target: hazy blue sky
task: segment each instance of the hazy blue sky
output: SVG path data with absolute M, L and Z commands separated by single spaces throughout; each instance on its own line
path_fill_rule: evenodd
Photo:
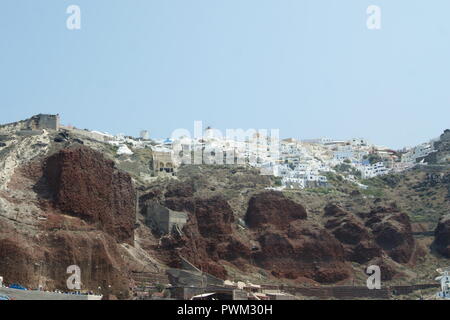
M 85 128 L 136 135 L 143 129 L 149 130 L 152 137 L 167 137 L 176 128 L 193 129 L 193 121 L 198 120 L 217 128 L 279 128 L 282 137 L 311 138 L 325 136 L 338 138 L 365 137 L 376 143 L 397 147 L 416 144 L 437 136 L 450 124 L 450 0 L 438 0 L 212 0 L 1 0 L 0 5 L 0 123 L 16 121 L 38 113 L 61 113 L 63 123 Z M 366 26 L 366 9 L 371 3 L 382 8 L 382 30 L 368 30 Z M 71 31 L 66 28 L 66 9 L 71 3 L 81 7 L 81 30 Z

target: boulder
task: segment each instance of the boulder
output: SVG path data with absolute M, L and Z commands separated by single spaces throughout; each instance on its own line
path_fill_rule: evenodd
M 408 215 L 393 208 L 387 208 L 381 207 L 370 211 L 366 224 L 372 231 L 376 243 L 395 261 L 399 263 L 408 263 L 412 257 L 415 247 L 415 241 L 412 234 L 412 229 L 409 217 Z
M 301 205 L 287 198 L 280 192 L 269 191 L 258 194 L 254 196 L 250 199 L 245 218 L 246 224 L 252 229 L 259 228 L 268 224 L 282 229 L 286 229 L 292 221 L 299 219 L 307 219 L 307 214 L 306 209 Z
M 258 239 L 261 249 L 253 254 L 253 259 L 259 267 L 269 270 L 274 275 L 291 279 L 302 278 L 308 278 L 320 283 L 334 283 L 348 278 L 350 274 L 349 266 L 345 263 L 344 250 L 343 246 L 327 231 L 318 226 L 303 222 L 297 221 L 290 225 L 287 234 L 279 230 L 273 231 L 266 231 Z

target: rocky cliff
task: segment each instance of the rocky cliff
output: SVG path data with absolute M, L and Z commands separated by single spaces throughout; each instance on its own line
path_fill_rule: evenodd
M 63 212 L 78 217 L 91 224 L 97 224 L 104 231 L 113 237 L 119 242 L 126 242 L 133 245 L 134 237 L 133 229 L 136 218 L 136 195 L 131 178 L 127 173 L 116 169 L 114 162 L 106 159 L 99 153 L 87 147 L 79 146 L 72 148 L 64 149 L 46 159 L 44 163 L 43 178 L 43 183 L 47 183 L 52 196 L 53 203 Z
M 76 144 L 67 147 L 52 143 L 51 134 L 44 132 L 41 136 L 19 137 L 10 134 L 10 141 L 17 141 L 1 151 L 2 162 L 8 169 L 2 175 L 4 187 L 0 192 L 0 272 L 7 284 L 19 283 L 30 288 L 38 288 L 67 290 L 66 281 L 69 276 L 66 272 L 68 266 L 77 265 L 81 270 L 82 289 L 124 298 L 128 296 L 132 280 L 129 274 L 135 269 L 144 269 L 148 266 L 142 264 L 145 259 L 150 260 L 141 249 L 131 247 L 134 243 L 134 229 L 136 206 L 136 196 L 131 178 L 128 174 L 117 169 L 112 161 L 106 159 L 101 152 Z M 141 254 L 143 259 L 136 258 Z
M 395 263 L 409 264 L 415 248 L 415 242 L 412 236 L 411 224 L 408 217 L 394 208 L 386 207 L 375 208 L 369 212 L 355 214 L 347 211 L 336 205 L 329 205 L 324 208 L 323 217 L 314 217 L 310 218 L 304 206 L 288 198 L 282 192 L 262 191 L 249 196 L 246 205 L 247 209 L 241 221 L 224 196 L 199 197 L 196 190 L 190 182 L 176 182 L 168 185 L 163 192 L 154 190 L 143 196 L 142 201 L 157 201 L 174 210 L 189 212 L 189 223 L 184 227 L 182 236 L 165 236 L 162 245 L 159 249 L 166 254 L 166 261 L 173 266 L 177 266 L 177 253 L 191 261 L 199 268 L 223 279 L 229 277 L 226 266 L 230 264 L 245 273 L 258 268 L 275 279 L 285 279 L 299 283 L 310 282 L 329 284 L 350 280 L 354 277 L 353 262 L 361 264 L 376 263 L 382 267 L 384 279 L 389 280 L 397 274 Z
M 384 193 L 382 199 L 360 191 L 347 184 L 324 194 L 307 190 L 281 192 L 267 191 L 274 184 L 270 177 L 261 176 L 256 169 L 234 166 L 186 166 L 179 169 L 177 179 L 140 179 L 140 171 L 148 165 L 149 155 L 142 149 L 139 159 L 115 156 L 112 146 L 85 139 L 68 132 L 46 132 L 30 136 L 15 136 L 16 127 L 12 126 L 2 134 L 0 150 L 0 274 L 10 283 L 17 282 L 32 288 L 65 289 L 68 265 L 77 265 L 81 268 L 83 288 L 126 298 L 133 283 L 131 273 L 146 271 L 163 277 L 166 267 L 180 267 L 183 257 L 200 269 L 222 279 L 245 280 L 267 283 L 287 283 L 292 285 L 349 284 L 366 279 L 365 268 L 373 264 L 381 266 L 383 281 L 416 278 L 417 260 L 422 259 L 420 268 L 430 268 L 427 261 L 432 261 L 433 272 L 436 261 L 430 257 L 428 244 L 413 236 L 413 232 L 426 233 L 428 227 L 411 222 L 410 218 L 423 218 L 413 210 L 426 208 L 434 218 L 448 210 L 448 171 L 411 170 L 403 175 L 373 180 Z M 170 209 L 187 212 L 188 220 L 182 231 L 162 236 L 150 228 L 136 209 L 144 213 L 149 202 L 156 202 Z M 436 228 L 434 246 L 440 255 L 449 257 L 449 217 L 442 218 Z M 139 183 L 140 199 L 136 204 L 135 182 Z
M 435 238 L 434 245 L 436 249 L 439 253 L 447 258 L 450 258 L 450 215 L 446 215 L 441 218 L 436 228 L 435 233 Z

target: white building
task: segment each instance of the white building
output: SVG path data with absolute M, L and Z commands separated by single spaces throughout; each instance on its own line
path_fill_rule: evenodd
M 372 165 L 364 166 L 359 167 L 363 179 L 369 179 L 378 176 L 388 174 L 390 171 L 390 169 L 386 168 L 383 162 L 379 162 Z

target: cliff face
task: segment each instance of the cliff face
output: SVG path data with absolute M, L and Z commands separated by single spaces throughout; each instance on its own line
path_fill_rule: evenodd
M 437 251 L 442 255 L 447 258 L 450 258 L 450 215 L 446 215 L 441 218 L 439 222 L 435 231 L 435 239 L 434 244 Z
M 128 296 L 131 281 L 129 261 L 133 264 L 140 263 L 128 255 L 126 249 L 118 243 L 133 243 L 133 232 L 135 217 L 135 194 L 133 185 L 129 175 L 116 169 L 113 162 L 105 159 L 102 154 L 86 147 L 78 146 L 68 149 L 63 149 L 48 157 L 24 159 L 15 167 L 11 167 L 10 178 L 5 191 L 0 191 L 0 272 L 7 284 L 19 283 L 30 288 L 37 288 L 41 286 L 48 290 L 56 289 L 67 290 L 66 283 L 69 274 L 65 273 L 68 266 L 77 265 L 81 270 L 82 289 L 94 291 L 105 295 L 112 294 L 124 298 Z
M 257 266 L 273 277 L 301 283 L 311 281 L 324 284 L 338 283 L 352 278 L 354 273 L 351 263 L 368 264 L 378 264 L 382 269 L 384 280 L 390 280 L 398 273 L 394 263 L 409 263 L 416 248 L 408 216 L 394 208 L 378 208 L 365 213 L 355 214 L 347 211 L 336 205 L 328 205 L 324 210 L 323 215 L 310 218 L 304 206 L 289 199 L 282 192 L 264 191 L 253 195 L 249 198 L 243 223 L 236 221 L 235 213 L 225 198 L 220 196 L 199 198 L 191 184 L 179 182 L 168 186 L 166 192 L 154 190 L 143 196 L 141 200 L 155 200 L 174 210 L 189 212 L 189 219 L 182 236 L 166 236 L 160 249 L 168 255 L 167 263 L 177 266 L 177 252 L 201 269 L 223 279 L 229 276 L 224 266 L 231 264 L 245 273 Z M 245 222 L 247 228 L 241 229 L 238 226 Z
M 181 210 L 187 212 L 189 217 L 188 222 L 183 229 L 183 236 L 165 238 L 161 248 L 169 257 L 167 263 L 174 267 L 179 267 L 179 255 L 185 258 L 202 270 L 222 279 L 226 279 L 227 273 L 223 265 L 219 260 L 223 260 L 238 264 L 241 258 L 248 258 L 250 255 L 250 248 L 239 240 L 235 235 L 233 230 L 234 216 L 232 209 L 224 198 L 219 196 L 208 198 L 184 197 L 172 197 L 173 193 L 169 192 L 164 204 L 171 209 L 180 211 Z M 182 194 L 177 192 L 178 195 Z
M 353 262 L 366 263 L 382 254 L 382 250 L 375 242 L 374 237 L 361 219 L 351 213 L 346 211 L 335 205 L 329 205 L 325 208 L 324 215 L 326 219 L 325 226 L 343 245 L 346 259 Z
M 278 278 L 297 279 L 308 278 L 320 283 L 334 283 L 346 279 L 350 276 L 350 267 L 345 263 L 343 247 L 329 232 L 318 226 L 308 223 L 303 223 L 298 220 L 291 224 L 287 230 L 276 229 L 263 232 L 257 239 L 261 247 L 259 252 L 254 253 L 254 261 L 261 267 L 271 272 L 271 274 Z
M 409 217 L 405 213 L 401 212 L 394 208 L 377 208 L 368 214 L 366 225 L 370 228 L 374 236 L 376 243 L 395 261 L 399 263 L 408 263 L 412 257 L 415 247 L 415 242 L 412 233 L 411 223 Z
M 45 161 L 44 170 L 44 176 L 52 193 L 55 205 L 63 212 L 80 218 L 91 224 L 98 224 L 102 229 L 113 237 L 119 242 L 125 242 L 133 244 L 133 229 L 135 221 L 136 203 L 136 197 L 131 178 L 127 173 L 117 170 L 113 161 L 107 160 L 99 153 L 89 148 L 80 146 L 75 148 L 65 149 L 51 156 Z
M 38 239 L 29 237 L 25 235 L 5 238 L 0 239 L 0 255 L 3 259 L 0 263 L 0 273 L 9 284 L 18 283 L 31 288 L 42 286 L 46 289 L 54 289 L 67 290 L 66 280 L 70 275 L 66 273 L 68 266 L 75 265 L 80 266 L 81 274 L 82 288 L 105 294 L 112 293 L 123 298 L 127 296 L 130 284 L 126 268 L 119 249 L 112 238 L 101 232 L 83 232 L 71 230 L 51 232 L 47 235 L 42 235 Z
M 307 213 L 304 207 L 286 198 L 279 193 L 275 192 L 263 192 L 265 193 L 258 194 L 252 197 L 249 202 L 245 220 L 246 224 L 252 229 L 261 227 L 268 224 L 281 228 L 287 228 L 292 221 L 299 219 L 307 219 Z
M 261 249 L 253 253 L 253 258 L 257 265 L 269 271 L 276 277 L 289 279 L 306 278 L 312 279 L 320 283 L 334 283 L 349 277 L 351 272 L 345 263 L 343 246 L 325 229 L 307 220 L 307 212 L 303 206 L 286 198 L 281 192 L 265 192 L 255 195 L 250 199 L 246 215 L 246 222 L 252 231 L 254 237 L 258 242 Z

